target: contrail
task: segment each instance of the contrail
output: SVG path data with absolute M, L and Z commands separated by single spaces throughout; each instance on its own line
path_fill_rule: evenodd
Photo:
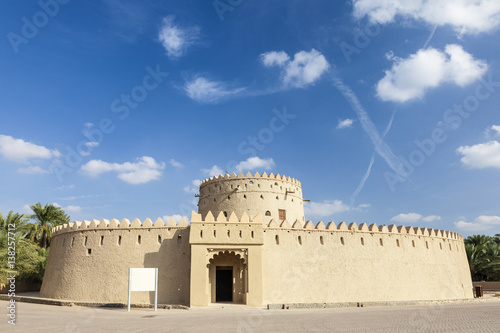
M 354 202 L 360 192 L 363 188 L 365 183 L 370 175 L 371 171 L 374 161 L 375 157 L 375 153 L 373 153 L 368 166 L 367 170 L 364 175 L 360 181 L 360 183 L 354 192 L 351 197 L 350 206 L 352 207 L 354 204 Z M 356 100 L 360 107 L 359 102 L 354 94 L 344 83 L 338 78 L 336 84 L 337 88 L 340 90 L 349 101 L 352 104 L 349 97 L 347 97 L 344 93 L 341 88 L 348 89 L 353 96 Z M 425 49 L 428 45 L 432 39 L 436 31 L 438 26 L 436 24 L 432 29 L 430 34 L 424 44 L 423 48 Z M 393 113 L 385 130 L 382 135 L 382 139 L 384 138 L 390 129 L 395 115 L 396 109 L 394 109 Z
M 372 156 L 368 167 L 366 172 L 362 178 L 359 185 L 358 186 L 353 194 L 352 194 L 350 202 L 350 207 L 353 207 L 354 205 L 355 200 L 362 189 L 369 176 L 370 175 L 372 166 L 374 162 L 375 157 L 375 153 L 372 153 Z
M 356 113 L 364 130 L 368 135 L 374 145 L 376 151 L 386 162 L 391 169 L 400 177 L 407 178 L 406 172 L 404 170 L 402 163 L 392 151 L 390 147 L 384 142 L 370 118 L 368 114 L 359 101 L 356 96 L 348 86 L 344 84 L 342 80 L 338 77 L 334 77 L 333 80 L 335 86 L 343 95 L 348 101 L 352 108 Z
M 363 188 L 366 182 L 370 175 L 372 166 L 374 162 L 375 156 L 375 152 L 374 152 L 371 157 L 367 170 L 361 180 L 358 186 L 354 192 L 351 197 L 350 204 L 352 208 L 356 199 L 358 195 Z M 382 139 L 386 136 L 390 129 L 392 125 L 396 111 L 396 108 L 395 108 L 390 119 L 388 124 L 382 135 Z
M 423 47 L 425 49 L 428 45 L 429 43 L 432 39 L 434 35 L 437 28 L 437 25 L 435 25 L 432 30 L 430 34 Z

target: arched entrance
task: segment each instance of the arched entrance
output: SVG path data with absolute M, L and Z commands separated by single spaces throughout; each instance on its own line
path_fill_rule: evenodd
M 242 304 L 246 304 L 246 296 L 247 288 L 246 284 L 247 278 L 246 276 L 247 272 L 245 258 L 240 254 L 233 250 L 222 250 L 215 253 L 209 261 L 208 267 L 209 271 L 209 282 L 211 294 L 211 303 L 224 302 L 229 302 Z

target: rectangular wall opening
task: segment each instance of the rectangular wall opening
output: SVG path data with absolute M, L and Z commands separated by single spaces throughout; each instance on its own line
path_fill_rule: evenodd
M 216 302 L 233 302 L 233 267 L 229 266 L 216 266 Z

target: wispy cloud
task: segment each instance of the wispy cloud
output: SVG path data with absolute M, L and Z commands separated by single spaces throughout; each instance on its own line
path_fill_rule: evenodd
M 200 30 L 199 26 L 181 27 L 174 24 L 174 16 L 168 16 L 163 18 L 158 37 L 170 58 L 177 58 L 182 56 L 190 46 L 198 42 Z
M 485 130 L 485 134 L 486 138 L 489 138 L 500 137 L 500 126 L 498 125 L 492 125 Z
M 473 232 L 482 232 L 494 229 L 500 229 L 500 216 L 490 216 L 482 215 L 477 217 L 471 222 L 467 222 L 462 220 L 454 222 L 455 226 L 460 229 Z
M 108 7 L 110 16 L 108 20 L 109 24 L 113 27 L 112 35 L 114 38 L 118 37 L 127 42 L 132 43 L 136 41 L 138 37 L 143 33 L 148 22 L 149 16 L 144 6 L 137 2 L 124 0 L 107 0 L 102 2 Z
M 362 204 L 358 206 L 352 206 L 345 203 L 341 200 L 334 199 L 336 200 L 325 200 L 321 202 L 304 202 L 304 210 L 306 215 L 319 218 L 327 217 L 343 212 L 353 210 L 362 210 L 371 206 L 368 204 Z
M 190 219 L 186 216 L 178 214 L 173 214 L 175 215 L 164 215 L 163 218 L 162 218 L 165 223 L 171 218 L 172 218 L 178 223 L 183 218 L 185 218 L 188 222 L 189 220 Z
M 304 202 L 304 210 L 307 216 L 318 217 L 325 217 L 333 215 L 333 214 L 350 210 L 350 206 L 346 204 L 339 200 L 326 200 L 322 202 Z
M 436 215 L 423 216 L 423 215 L 416 213 L 401 213 L 391 218 L 390 220 L 394 222 L 404 223 L 408 223 L 425 222 L 431 222 L 439 220 L 441 220 L 441 217 Z
M 218 81 L 213 81 L 203 77 L 197 77 L 186 82 L 184 86 L 184 90 L 188 97 L 200 103 L 210 103 L 214 104 L 218 102 L 222 99 L 239 93 L 246 88 L 228 88 L 228 85 L 226 83 Z
M 218 176 L 226 173 L 219 167 L 220 166 L 215 165 L 208 169 L 202 169 L 202 172 L 206 174 L 206 175 L 210 177 L 213 176 Z
M 171 159 L 167 162 L 174 167 L 179 168 L 185 167 L 184 166 L 183 164 L 179 162 L 174 159 Z
M 183 190 L 187 193 L 197 194 L 198 192 L 199 186 L 202 180 L 196 179 L 192 181 L 192 185 L 193 186 L 189 185 L 183 188 Z
M 30 167 L 26 167 L 17 169 L 17 172 L 24 174 L 45 174 L 49 173 L 49 171 L 41 168 L 40 166 L 28 166 Z
M 165 163 L 157 163 L 153 157 L 144 156 L 133 162 L 128 162 L 120 164 L 118 163 L 110 163 L 99 160 L 92 160 L 81 166 L 81 170 L 86 174 L 92 177 L 96 177 L 102 173 L 113 172 L 117 173 L 119 179 L 134 185 L 146 183 L 160 178 L 162 174 L 161 171 L 165 168 Z
M 338 125 L 337 125 L 336 129 L 343 129 L 347 128 L 352 127 L 354 121 L 351 119 L 348 118 L 343 120 L 339 119 Z
M 73 196 L 61 197 L 57 199 L 60 200 L 70 201 L 84 199 L 101 197 L 103 196 L 102 194 L 99 194 L 95 195 L 81 195 Z M 71 188 L 73 188 L 72 186 Z
M 77 213 L 81 212 L 82 208 L 80 206 L 76 205 L 69 205 L 64 207 L 55 202 L 51 204 L 53 205 L 53 206 L 61 208 L 67 213 L 69 214 L 73 213 Z
M 445 83 L 452 83 L 462 87 L 473 82 L 486 73 L 488 67 L 485 61 L 474 59 L 472 55 L 468 53 L 459 45 L 454 44 L 450 44 L 445 47 L 444 52 L 433 48 L 421 49 L 417 53 L 410 55 L 407 59 L 403 59 L 389 55 L 389 59 L 393 61 L 393 67 L 389 70 L 385 71 L 385 75 L 376 85 L 377 96 L 384 101 L 404 102 L 424 97 L 426 91 Z
M 51 150 L 43 146 L 37 145 L 30 142 L 25 141 L 22 139 L 17 139 L 10 136 L 0 134 L 0 155 L 9 160 L 19 163 L 27 164 L 29 159 L 46 159 L 57 158 L 61 155 L 59 151 L 55 150 Z

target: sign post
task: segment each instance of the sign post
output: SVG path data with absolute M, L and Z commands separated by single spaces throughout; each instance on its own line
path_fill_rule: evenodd
M 155 291 L 154 311 L 157 311 L 157 300 L 158 278 L 158 268 L 129 268 L 128 298 L 128 304 L 127 308 L 130 312 L 131 298 L 131 291 Z

